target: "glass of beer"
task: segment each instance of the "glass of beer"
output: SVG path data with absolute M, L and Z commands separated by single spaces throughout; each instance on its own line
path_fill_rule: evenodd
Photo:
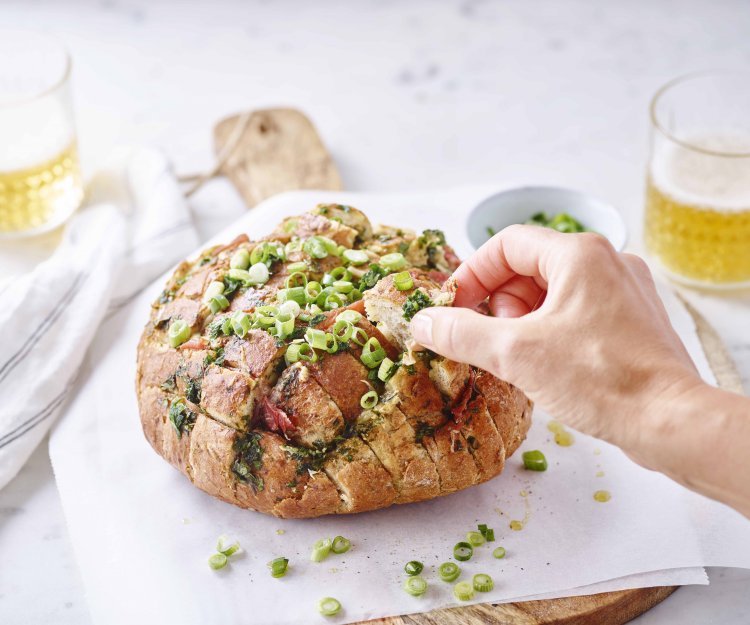
M 0 238 L 27 236 L 50 230 L 65 221 L 80 204 L 83 196 L 70 94 L 71 60 L 66 50 L 53 39 L 39 33 L 1 29 L 0 34 Z
M 647 248 L 671 277 L 686 284 L 715 288 L 730 288 L 750 285 L 750 73 L 725 71 L 700 73 L 673 80 L 657 92 L 651 103 L 651 152 L 648 170 L 644 235 Z

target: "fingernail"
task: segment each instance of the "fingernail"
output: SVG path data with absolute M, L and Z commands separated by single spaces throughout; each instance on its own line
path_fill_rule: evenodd
M 425 347 L 430 348 L 433 346 L 432 341 L 432 328 L 433 322 L 431 316 L 425 312 L 420 312 L 412 319 L 410 327 L 414 338 L 418 343 Z

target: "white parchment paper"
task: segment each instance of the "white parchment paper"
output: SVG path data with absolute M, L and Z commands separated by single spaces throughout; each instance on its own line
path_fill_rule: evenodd
M 509 461 L 503 474 L 490 482 L 444 498 L 364 514 L 307 520 L 282 520 L 239 509 L 203 494 L 153 452 L 141 433 L 134 392 L 135 348 L 151 302 L 163 287 L 162 279 L 104 323 L 91 349 L 78 393 L 51 437 L 50 452 L 94 622 L 113 624 L 313 623 L 327 621 L 316 612 L 317 599 L 331 595 L 341 600 L 345 611 L 331 621 L 341 623 L 453 605 L 452 588 L 436 576 L 437 565 L 451 558 L 453 545 L 480 522 L 495 528 L 496 542 L 477 549 L 472 560 L 462 565 L 464 579 L 483 571 L 495 578 L 495 590 L 476 597 L 476 601 L 506 601 L 540 595 L 559 596 L 654 585 L 707 583 L 702 565 L 750 567 L 750 522 L 736 512 L 686 490 L 661 475 L 638 467 L 612 446 L 576 432 L 573 447 L 557 447 L 545 425 L 548 417 L 538 410 L 527 441 Z M 262 204 L 217 239 L 225 241 L 241 231 L 264 235 L 284 215 L 303 211 L 320 201 L 340 201 L 363 208 L 375 220 L 416 228 L 441 227 L 463 256 L 470 252 L 463 225 L 468 210 L 491 190 L 485 187 L 431 193 L 386 195 L 303 192 L 284 194 Z M 665 289 L 664 300 L 676 326 L 706 379 L 713 380 L 688 315 Z M 320 537 L 348 536 L 354 545 L 350 553 L 317 564 L 309 561 L 310 546 Z M 244 550 L 221 572 L 210 571 L 206 561 L 221 533 L 238 539 Z M 415 558 L 423 562 L 430 587 L 426 595 L 415 599 L 401 590 L 404 563 Z M 527 472 L 521 466 L 520 451 L 541 448 L 550 463 L 546 473 Z M 272 579 L 265 564 L 277 555 L 290 558 L 290 573 L 283 579 Z M 596 503 L 592 494 L 601 488 L 613 493 L 608 503 Z M 491 550 L 501 544 L 509 553 L 504 560 L 492 559 Z M 508 528 L 512 519 L 525 523 L 521 532 Z

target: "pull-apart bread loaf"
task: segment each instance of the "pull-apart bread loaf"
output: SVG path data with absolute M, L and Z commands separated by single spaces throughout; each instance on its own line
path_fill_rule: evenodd
M 411 343 L 408 320 L 424 306 L 452 305 L 455 286 L 449 276 L 459 261 L 439 230 L 426 230 L 420 235 L 397 227 L 372 227 L 364 213 L 344 205 L 320 205 L 308 213 L 284 220 L 271 235 L 255 241 L 241 235 L 229 244 L 208 249 L 194 261 L 181 263 L 153 307 L 138 347 L 136 387 L 143 430 L 152 447 L 199 488 L 229 503 L 282 517 L 307 517 L 369 510 L 441 496 L 487 480 L 501 473 L 505 460 L 519 447 L 529 427 L 532 405 L 520 390 L 478 369 L 442 358 Z

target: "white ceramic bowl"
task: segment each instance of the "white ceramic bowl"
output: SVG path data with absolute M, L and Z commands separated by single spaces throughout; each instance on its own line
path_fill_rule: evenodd
M 627 233 L 624 221 L 618 211 L 611 205 L 579 191 L 558 187 L 533 186 L 513 188 L 488 197 L 478 204 L 469 215 L 467 224 L 468 238 L 476 249 L 489 239 L 488 227 L 497 232 L 512 224 L 525 223 L 534 213 L 543 212 L 552 215 L 563 212 L 568 213 L 586 227 L 605 236 L 619 252 L 623 250 L 627 240 Z

